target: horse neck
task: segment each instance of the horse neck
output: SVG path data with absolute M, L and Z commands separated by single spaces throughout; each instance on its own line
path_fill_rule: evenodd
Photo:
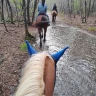
M 30 95 L 35 96 L 43 96 L 44 91 L 45 87 L 45 85 L 43 79 L 44 71 L 44 67 L 45 59 L 47 55 L 45 53 L 41 53 L 39 54 L 38 54 L 32 57 L 26 62 L 22 71 L 22 77 L 20 81 L 20 84 L 16 93 L 15 96 L 23 96 L 27 95 L 25 96 L 29 95 L 32 96 Z

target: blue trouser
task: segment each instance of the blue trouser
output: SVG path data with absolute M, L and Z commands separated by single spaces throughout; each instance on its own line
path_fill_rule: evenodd
M 44 15 L 48 17 L 48 21 L 49 21 L 49 17 L 46 13 L 40 14 L 39 12 L 37 16 L 36 17 L 36 21 L 37 19 L 37 18 L 39 15 Z

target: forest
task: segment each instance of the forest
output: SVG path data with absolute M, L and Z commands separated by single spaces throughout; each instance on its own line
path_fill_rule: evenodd
M 68 24 L 74 25 L 80 28 L 84 29 L 88 31 L 90 31 L 96 34 L 96 0 L 56 0 L 50 1 L 52 0 L 47 0 L 48 2 L 47 1 L 49 9 L 52 10 L 52 6 L 53 6 L 55 2 L 57 4 L 58 10 L 61 15 L 63 18 L 64 22 L 66 22 Z
M 29 25 L 33 23 L 35 16 L 38 10 L 37 11 L 37 7 L 39 0 L 17 0 L 19 1 L 15 0 L 0 0 L 0 21 L 2 24 L 3 22 L 6 29 L 7 31 L 6 22 L 11 22 L 13 24 L 17 22 L 19 27 L 19 23 L 23 21 L 25 22 L 25 31 L 27 35 L 27 24 Z M 58 8 L 58 12 L 63 15 L 61 16 L 64 17 L 62 16 L 67 15 L 70 17 L 68 18 L 71 22 L 71 18 L 76 18 L 76 16 L 79 16 L 81 22 L 84 23 L 91 23 L 89 22 L 88 21 L 89 17 L 91 19 L 93 19 L 91 20 L 95 22 L 91 22 L 95 24 L 96 24 L 96 0 L 46 0 L 46 4 L 48 5 L 48 10 L 51 11 L 54 4 L 56 2 Z M 95 30 L 95 28 L 92 29 Z
M 58 86 L 55 92 L 56 94 L 56 91 L 59 95 L 53 95 L 55 96 L 96 96 L 96 77 L 96 69 L 94 66 L 94 68 L 89 64 L 93 63 L 96 67 L 96 0 L 45 0 L 48 9 L 47 12 L 48 16 L 49 14 L 50 22 L 50 26 L 48 26 L 47 35 L 47 39 L 45 43 L 42 45 L 44 45 L 42 51 L 39 47 L 38 38 L 38 33 L 37 29 L 33 26 L 34 20 L 35 20 L 38 13 L 38 9 L 37 7 L 41 0 L 0 0 L 0 96 L 15 96 L 13 95 L 16 91 L 18 83 L 19 85 L 19 80 L 21 76 L 21 70 L 23 65 L 29 57 L 26 46 L 25 41 L 25 40 L 29 40 L 32 45 L 38 52 L 45 51 L 49 51 L 51 50 L 53 52 L 57 51 L 67 45 L 70 45 L 70 47 L 66 53 L 63 55 L 65 56 L 60 62 L 64 63 L 64 65 L 61 64 L 60 67 L 61 68 L 60 72 L 64 72 L 56 75 L 61 76 L 58 80 L 57 82 L 57 86 Z M 56 23 L 53 23 L 51 19 L 52 18 L 51 13 L 54 4 L 58 5 L 57 6 L 58 14 L 56 19 Z M 63 82 L 59 80 L 66 80 L 64 81 L 68 83 L 61 84 Z M 76 71 L 78 73 L 74 74 L 76 75 L 70 73 L 73 73 Z M 66 95 L 67 93 L 71 94 L 72 91 L 72 95 Z M 79 94 L 78 90 L 83 92 Z M 80 55 L 79 63 L 77 62 Z M 76 91 L 79 95 L 74 94 Z M 66 90 L 67 90 L 66 86 L 69 88 L 67 92 Z M 63 91 L 66 93 L 65 95 L 62 93 Z M 74 75 L 76 77 L 76 81 L 74 78 Z M 75 66 L 78 69 L 75 70 Z M 90 73 L 91 74 L 92 74 L 92 79 L 91 77 Z M 66 64 L 67 62 L 67 68 L 66 66 L 65 62 Z M 82 86 L 77 84 L 82 84 Z M 74 62 L 76 63 L 72 65 L 71 64 L 75 63 Z M 79 79 L 79 75 L 81 76 Z M 82 83 L 84 81 L 86 83 Z M 71 89 L 70 93 L 69 89 Z M 61 93 L 64 95 L 60 95 Z M 62 88 L 63 90 L 59 89 Z M 59 85 L 60 82 L 61 85 Z M 89 65 L 86 64 L 88 63 Z M 69 72 L 68 74 L 66 73 Z M 88 78 L 87 80 L 85 79 Z M 91 78 L 92 80 L 89 79 Z M 66 81 L 69 80 L 68 82 Z M 72 82 L 70 81 L 73 80 Z M 76 87 L 75 85 L 76 82 Z

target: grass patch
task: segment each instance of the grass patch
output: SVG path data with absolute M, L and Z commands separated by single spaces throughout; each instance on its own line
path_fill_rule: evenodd
M 89 32 L 90 31 L 96 32 L 96 27 L 92 27 L 88 28 Z
M 27 51 L 27 47 L 26 43 L 22 43 L 20 46 L 20 50 L 24 52 Z

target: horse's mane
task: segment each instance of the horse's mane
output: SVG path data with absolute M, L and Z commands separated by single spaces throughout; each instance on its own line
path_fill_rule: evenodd
M 19 86 L 17 91 L 15 95 L 16 96 L 44 96 L 44 90 L 45 86 L 43 78 L 44 72 L 44 66 L 46 57 L 49 56 L 49 58 L 51 58 L 47 53 L 43 52 L 44 53 L 41 53 L 34 55 L 26 62 L 22 71 L 22 78 L 21 78 Z

